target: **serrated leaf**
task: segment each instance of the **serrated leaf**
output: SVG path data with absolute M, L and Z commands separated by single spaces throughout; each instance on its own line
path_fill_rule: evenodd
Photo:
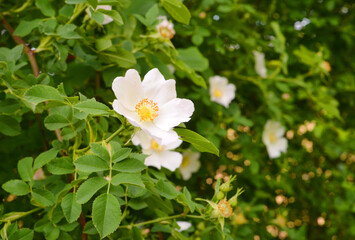
M 115 10 L 109 10 L 101 9 L 97 9 L 97 11 L 102 13 L 112 18 L 116 24 L 121 25 L 123 25 L 123 20 L 120 14 Z
M 40 168 L 45 165 L 52 160 L 57 156 L 58 150 L 53 148 L 45 152 L 43 152 L 34 160 L 34 164 L 33 169 L 36 170 Z
M 53 193 L 47 190 L 39 189 L 33 189 L 32 191 L 32 195 L 35 200 L 43 206 L 50 206 L 54 204 L 55 203 L 55 199 Z
M 202 136 L 190 130 L 182 128 L 176 128 L 174 129 L 184 142 L 185 141 L 191 143 L 198 151 L 203 152 L 208 152 L 216 155 L 219 156 L 219 151 L 212 142 L 211 142 Z
M 61 158 L 57 158 L 53 160 L 47 164 L 47 168 L 50 173 L 57 175 L 61 175 L 66 174 L 73 173 L 75 169 L 73 164 L 72 163 L 71 158 L 67 157 L 63 157 Z
M 25 99 L 32 105 L 31 107 L 33 111 L 37 105 L 42 102 L 48 101 L 52 101 L 63 102 L 64 98 L 58 90 L 50 86 L 44 85 L 34 85 L 26 91 L 25 95 Z
M 14 35 L 21 37 L 27 36 L 29 34 L 33 31 L 33 29 L 37 28 L 42 20 L 43 19 L 35 19 L 30 21 L 22 20 L 21 20 L 19 24 L 16 28 L 14 32 Z
M 132 149 L 128 148 L 122 148 L 118 150 L 112 157 L 112 161 L 115 163 L 116 163 L 125 159 L 130 155 Z
M 61 37 L 65 39 L 77 39 L 81 38 L 81 36 L 73 30 L 77 29 L 75 28 L 77 27 L 73 24 L 67 24 L 63 25 L 59 25 L 57 30 L 57 34 Z
M 65 217 L 68 222 L 71 223 L 75 221 L 79 218 L 81 211 L 81 206 L 80 204 L 76 202 L 76 193 L 68 193 L 63 199 L 61 205 L 61 207 L 63 211 Z
M 103 187 L 108 184 L 108 181 L 106 179 L 99 177 L 94 177 L 85 181 L 79 188 L 77 192 L 76 198 L 78 203 L 83 204 L 90 200 L 93 195 L 99 190 Z
M 112 179 L 111 182 L 113 185 L 128 184 L 134 185 L 137 186 L 144 188 L 145 186 L 142 181 L 140 173 L 118 173 L 120 174 L 116 174 Z
M 115 53 L 109 52 L 102 52 L 98 53 L 109 59 L 109 61 L 113 62 L 120 66 L 121 67 L 125 68 L 129 68 L 133 66 L 137 63 L 136 60 L 136 59 L 132 53 L 128 51 L 121 48 L 119 48 Z
M 3 184 L 2 187 L 4 190 L 14 195 L 19 196 L 25 195 L 29 193 L 30 191 L 30 189 L 28 185 L 24 182 L 20 180 L 16 179 L 15 180 L 11 180 Z
M 21 228 L 23 229 L 20 229 L 14 233 L 10 235 L 8 239 L 11 240 L 32 240 L 34 235 L 34 231 L 30 229 L 26 228 Z
M 23 45 L 21 44 L 19 45 L 18 45 L 12 49 L 10 51 L 9 56 L 8 54 L 7 59 L 10 63 L 10 61 L 16 61 L 21 57 L 23 50 Z
M 19 122 L 14 118 L 10 116 L 4 115 L 0 115 L 0 132 L 5 135 L 10 136 L 16 136 L 20 134 L 21 134 L 21 128 Z
M 17 168 L 20 176 L 23 181 L 28 181 L 28 182 L 32 180 L 33 176 L 32 169 L 33 158 L 31 157 L 26 157 L 18 161 Z
M 92 215 L 92 219 L 94 224 L 100 235 L 102 239 L 103 238 L 112 233 L 117 229 L 121 221 L 121 212 L 120 205 L 116 197 L 110 194 L 104 193 L 95 199 L 93 203 Z
M 55 11 L 48 0 L 36 0 L 35 3 L 35 4 L 41 11 L 45 16 L 50 17 L 54 17 L 55 15 Z
M 156 185 L 155 187 L 159 194 L 164 197 L 168 199 L 172 199 L 176 198 L 179 193 L 176 189 L 170 182 L 162 180 L 159 180 Z
M 84 155 L 76 160 L 74 163 L 74 164 L 77 168 L 79 171 L 91 173 L 91 172 L 95 172 L 107 170 L 109 169 L 109 165 L 106 161 L 95 155 Z
M 189 11 L 185 5 L 179 0 L 162 0 L 162 4 L 166 11 L 177 21 L 185 24 L 189 24 L 191 16 L 191 15 Z
M 95 99 L 88 99 L 90 100 L 83 101 L 78 103 L 74 105 L 74 108 L 89 114 L 94 115 L 107 115 L 109 110 L 110 110 L 106 105 L 96 101 Z
M 113 169 L 122 172 L 139 172 L 145 169 L 146 167 L 143 163 L 138 160 L 134 159 L 129 159 L 116 163 L 113 167 Z
M 201 72 L 207 69 L 209 65 L 208 59 L 204 57 L 198 49 L 197 47 L 188 47 L 190 48 L 182 49 L 178 49 L 179 56 L 177 57 L 180 59 L 187 65 L 194 70 L 198 71 L 202 71 Z
M 110 156 L 108 151 L 107 148 L 106 148 L 100 144 L 96 143 L 91 143 L 90 145 L 92 152 L 99 156 L 101 158 L 108 161 L 110 160 Z
M 50 130 L 54 130 L 62 128 L 70 125 L 70 123 L 68 119 L 62 115 L 58 114 L 50 114 L 45 118 L 44 123 L 45 127 Z

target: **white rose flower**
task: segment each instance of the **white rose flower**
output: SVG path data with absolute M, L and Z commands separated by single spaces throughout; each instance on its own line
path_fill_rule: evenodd
M 156 30 L 159 32 L 162 37 L 167 39 L 171 39 L 173 38 L 175 34 L 174 25 L 173 23 L 168 21 L 166 16 L 159 16 L 158 18 L 160 21 L 161 22 L 156 25 Z
M 113 103 L 114 110 L 127 118 L 130 123 L 136 127 L 139 127 L 148 133 L 161 145 L 167 145 L 171 142 L 175 142 L 178 137 L 175 131 L 170 131 L 176 126 L 183 122 L 189 121 L 191 116 L 194 111 L 194 103 L 190 100 L 177 98 L 175 86 L 175 79 L 165 80 L 162 74 L 156 68 L 149 71 L 145 76 L 142 83 L 140 77 L 137 71 L 133 69 L 127 70 L 125 77 L 118 77 L 114 79 L 112 86 L 114 92 L 117 99 Z
M 144 164 L 147 166 L 153 166 L 161 170 L 161 167 L 165 167 L 171 171 L 175 171 L 180 165 L 182 161 L 182 154 L 178 153 L 179 152 L 169 151 L 176 148 L 181 145 L 182 142 L 183 141 L 177 138 L 169 144 L 165 145 L 160 145 L 148 134 L 141 130 L 134 134 L 132 140 L 133 144 L 142 146 L 142 153 L 149 155 L 145 160 Z
M 263 78 L 266 78 L 267 76 L 267 70 L 265 66 L 265 57 L 264 53 L 262 53 L 257 51 L 253 51 L 253 52 L 255 59 L 255 70 L 257 74 Z
M 211 101 L 217 102 L 227 108 L 232 100 L 235 98 L 235 94 L 236 88 L 234 84 L 228 84 L 228 82 L 227 78 L 219 76 L 214 76 L 209 78 L 210 88 L 210 97 Z
M 179 170 L 181 174 L 183 179 L 186 180 L 190 179 L 192 174 L 193 173 L 198 171 L 201 165 L 199 160 L 200 156 L 200 153 L 196 152 L 192 152 L 188 151 L 183 153 L 183 159 L 180 167 Z
M 263 133 L 262 138 L 263 143 L 265 144 L 270 158 L 276 158 L 280 156 L 282 152 L 286 153 L 288 143 L 286 138 L 283 137 L 285 130 L 283 126 L 278 122 L 269 119 L 265 125 Z
M 177 230 L 180 232 L 184 231 L 188 229 L 193 225 L 189 222 L 185 221 L 179 221 L 175 222 L 177 223 L 177 225 L 181 228 Z
M 98 5 L 96 8 L 96 10 L 101 9 L 108 10 L 112 10 L 112 6 L 110 5 Z M 104 25 L 109 23 L 113 21 L 113 20 L 114 19 L 109 16 L 105 14 L 104 15 L 104 22 L 102 24 Z M 88 7 L 86 10 L 86 11 L 91 17 L 91 13 Z M 93 9 L 92 7 L 91 9 Z

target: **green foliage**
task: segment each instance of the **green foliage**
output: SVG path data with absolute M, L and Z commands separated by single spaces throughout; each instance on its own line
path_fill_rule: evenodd
M 57 1 L 37 0 L 15 1 L 3 0 L 0 5 L 1 36 L 0 41 L 0 198 L 0 240 L 60 239 L 277 239 L 355 239 L 355 194 L 354 179 L 355 147 L 354 120 L 355 64 L 353 60 L 355 27 L 354 2 L 348 0 L 304 1 L 162 0 L 65 0 Z M 124 76 L 128 69 L 136 69 L 142 78 L 152 68 L 157 68 L 166 79 L 176 79 L 177 97 L 193 100 L 195 110 L 190 120 L 174 129 L 183 143 L 174 150 L 151 141 L 148 149 L 133 144 L 137 128 L 127 116 L 119 115 L 112 106 L 116 97 L 111 88 L 114 78 Z M 265 124 L 271 119 L 283 125 L 288 148 L 277 157 L 271 157 L 266 141 L 273 142 L 274 136 L 264 134 Z M 212 97 L 225 96 L 225 89 L 212 89 L 212 76 L 223 76 L 236 88 L 234 100 L 227 104 L 221 104 Z M 176 155 L 181 166 L 172 172 L 166 166 Z M 181 232 L 177 221 L 189 221 L 193 226 Z M 147 166 L 149 162 L 162 156 L 160 167 Z M 191 176 L 183 171 L 186 166 L 191 168 Z M 188 156 L 195 154 L 199 161 Z M 125 110 L 135 112 L 134 108 Z

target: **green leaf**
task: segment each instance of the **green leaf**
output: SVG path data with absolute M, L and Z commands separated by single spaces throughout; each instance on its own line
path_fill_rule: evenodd
M 48 0 L 36 0 L 35 3 L 35 4 L 41 11 L 44 15 L 50 17 L 54 17 L 55 15 L 55 11 Z
M 70 125 L 70 123 L 68 119 L 62 115 L 58 114 L 50 114 L 45 118 L 44 123 L 45 127 L 50 130 L 54 130 L 62 128 Z
M 63 25 L 59 25 L 57 30 L 57 34 L 61 37 L 65 39 L 77 39 L 81 38 L 81 36 L 73 30 L 77 29 L 75 28 L 77 27 L 73 24 L 67 24 Z
M 36 19 L 29 21 L 23 20 L 22 19 L 17 27 L 14 32 L 14 35 L 21 37 L 27 36 L 29 34 L 33 31 L 33 29 L 37 28 L 42 20 L 43 19 Z
M 74 105 L 74 108 L 89 114 L 94 115 L 106 115 L 108 114 L 108 110 L 110 110 L 105 104 L 98 102 L 94 99 L 88 99 L 90 100 L 83 101 L 78 103 Z
M 100 144 L 96 143 L 90 143 L 90 146 L 93 153 L 94 153 L 104 160 L 110 161 L 108 160 L 110 160 L 110 156 L 108 151 L 107 148 L 106 148 Z
M 61 158 L 57 158 L 53 160 L 47 164 L 47 168 L 49 172 L 55 175 L 61 175 L 66 174 L 73 173 L 75 169 L 73 164 L 71 158 L 67 157 L 63 157 Z
M 159 180 L 156 185 L 155 187 L 159 194 L 164 197 L 168 199 L 172 199 L 176 198 L 179 193 L 176 189 L 170 182 L 162 180 Z
M 142 233 L 140 229 L 134 226 L 133 226 L 131 230 L 131 236 L 132 238 L 130 239 L 137 240 L 143 240 L 144 238 L 143 239 Z
M 120 14 L 115 10 L 109 10 L 101 9 L 97 9 L 97 11 L 102 13 L 112 18 L 116 24 L 121 25 L 123 25 L 123 20 Z
M 78 203 L 83 204 L 90 200 L 93 195 L 99 190 L 103 187 L 108 184 L 108 181 L 105 179 L 101 177 L 92 177 L 94 178 L 90 178 L 83 183 L 79 188 L 77 192 L 76 198 Z
M 119 66 L 124 68 L 128 68 L 132 67 L 137 63 L 135 58 L 134 55 L 130 52 L 121 48 L 120 49 L 119 47 L 115 53 L 109 52 L 100 52 L 98 53 L 110 59 L 109 60 L 110 62 L 114 62 Z
M 143 163 L 138 160 L 134 159 L 129 159 L 116 163 L 113 167 L 113 169 L 122 172 L 139 172 L 145 169 L 146 167 Z
M 107 170 L 109 169 L 109 163 L 100 158 L 94 155 L 84 155 L 76 160 L 74 163 L 76 167 L 77 167 L 79 171 L 91 173 L 91 172 L 95 172 Z
M 19 123 L 17 120 L 10 116 L 4 115 L 0 115 L 0 132 L 5 135 L 10 136 L 15 136 L 20 134 L 21 132 L 21 128 Z
M 68 4 L 77 4 L 86 2 L 86 0 L 65 0 L 65 3 Z
M 32 240 L 34 235 L 34 231 L 30 229 L 26 228 L 22 228 L 17 231 L 9 236 L 9 240 Z
M 65 217 L 68 222 L 71 223 L 75 221 L 79 218 L 81 211 L 81 206 L 80 204 L 76 202 L 76 193 L 68 193 L 63 199 L 61 205 L 61 207 L 63 211 Z
M 112 161 L 115 163 L 116 163 L 125 159 L 130 155 L 132 149 L 128 148 L 122 148 L 118 150 L 112 157 Z
M 43 206 L 50 206 L 54 204 L 55 204 L 55 198 L 52 192 L 48 191 L 49 190 L 37 189 L 33 189 L 32 194 L 33 198 L 40 204 Z
M 120 205 L 116 197 L 110 194 L 104 193 L 95 199 L 93 203 L 92 214 L 92 218 L 93 222 L 101 237 L 103 238 L 112 233 L 117 229 L 121 221 L 121 212 Z
M 4 190 L 14 195 L 19 196 L 25 195 L 29 193 L 30 191 L 30 189 L 28 185 L 24 182 L 20 180 L 16 179 L 15 180 L 11 180 L 3 184 L 2 187 Z
M 7 55 L 7 59 L 10 63 L 10 61 L 16 61 L 21 57 L 23 50 L 23 45 L 21 44 L 19 45 L 18 45 L 12 49 L 10 51 L 8 57 Z
M 98 233 L 96 229 L 95 226 L 94 226 L 92 221 L 87 221 L 89 222 L 86 222 L 83 232 L 89 235 L 99 234 Z
M 26 182 L 27 181 L 31 181 L 33 177 L 32 168 L 33 158 L 31 157 L 26 157 L 18 161 L 17 167 L 19 174 L 22 180 Z
M 183 141 L 191 143 L 198 151 L 202 152 L 206 152 L 214 154 L 218 156 L 219 156 L 219 151 L 215 146 L 215 145 L 208 140 L 202 136 L 190 130 L 182 128 L 176 128 L 174 129 L 181 138 Z
M 189 11 L 185 5 L 180 1 L 182 0 L 161 0 L 163 6 L 170 15 L 177 21 L 188 25 L 191 17 L 191 15 Z
M 185 186 L 182 193 L 180 193 L 177 198 L 177 201 L 186 206 L 187 206 L 192 213 L 195 211 L 195 207 L 196 207 L 194 202 L 192 201 L 190 192 L 188 190 Z
M 33 169 L 36 170 L 40 168 L 45 165 L 52 160 L 57 156 L 58 150 L 53 148 L 45 152 L 43 152 L 34 160 L 34 164 Z
M 114 185 L 127 184 L 135 185 L 140 187 L 144 188 L 145 186 L 142 181 L 140 173 L 121 173 L 117 174 L 112 178 L 111 183 Z
M 179 54 L 178 58 L 182 60 L 183 62 L 194 70 L 198 71 L 202 71 L 201 72 L 207 69 L 209 65 L 208 59 L 204 57 L 198 49 L 197 47 L 188 47 L 190 48 L 182 49 L 178 49 L 178 54 Z
M 102 38 L 97 40 L 96 41 L 95 46 L 96 44 L 96 48 L 98 51 L 102 51 L 112 46 L 112 42 L 111 39 Z
M 44 85 L 34 85 L 26 91 L 25 96 L 25 98 L 31 105 L 33 112 L 35 108 L 39 103 L 47 101 L 54 101 L 63 102 L 64 98 L 58 90 L 50 86 Z

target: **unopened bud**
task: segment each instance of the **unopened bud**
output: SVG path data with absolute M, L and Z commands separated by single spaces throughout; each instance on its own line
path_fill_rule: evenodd
M 219 189 L 224 192 L 226 193 L 232 190 L 233 188 L 233 186 L 231 186 L 229 181 L 227 182 L 222 184 Z
M 221 192 L 218 192 L 217 196 L 217 200 L 220 200 L 224 198 L 224 193 L 220 191 Z
M 200 222 L 197 226 L 198 229 L 202 231 L 205 229 L 205 225 L 204 222 Z

